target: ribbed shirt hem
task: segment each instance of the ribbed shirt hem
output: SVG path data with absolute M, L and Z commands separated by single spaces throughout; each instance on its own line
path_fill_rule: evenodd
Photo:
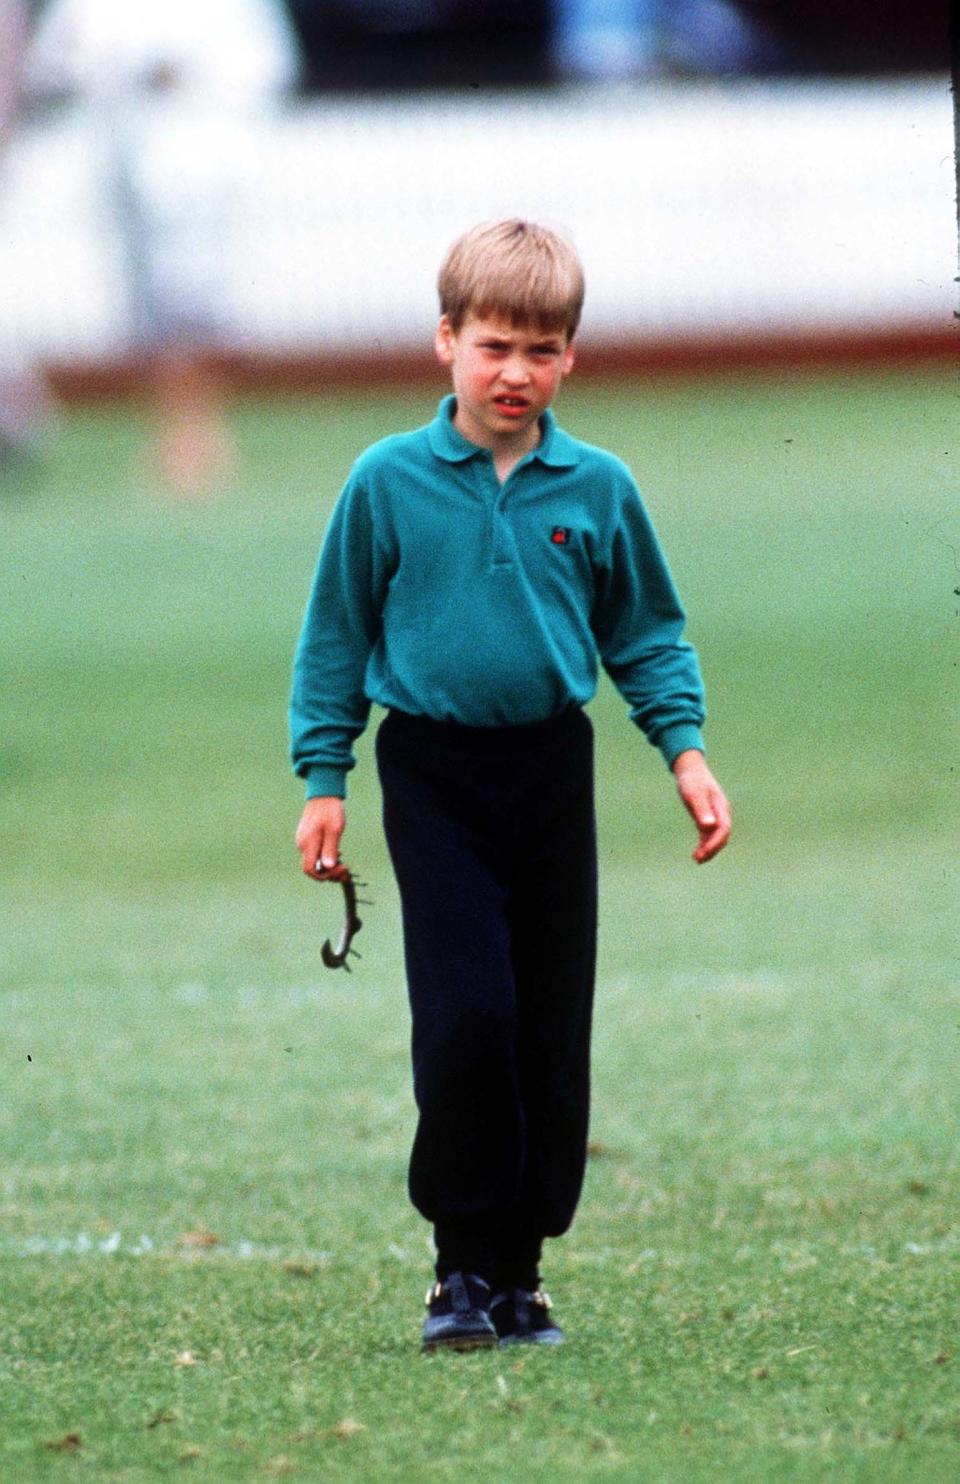
M 676 758 L 684 751 L 691 749 L 706 752 L 701 729 L 693 723 L 678 723 L 665 728 L 657 738 L 657 745 L 668 767 L 671 767 Z
M 316 797 L 334 797 L 345 798 L 347 793 L 346 782 L 346 770 L 328 765 L 319 765 L 309 769 L 305 776 L 306 781 L 305 796 L 308 799 Z

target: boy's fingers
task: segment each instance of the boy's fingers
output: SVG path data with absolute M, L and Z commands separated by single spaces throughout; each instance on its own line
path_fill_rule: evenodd
M 731 822 L 729 806 L 724 796 L 711 793 L 706 799 L 691 800 L 691 812 L 697 825 L 700 838 L 692 857 L 701 864 L 712 858 L 727 844 L 731 830 Z
M 317 862 L 321 852 L 321 837 L 319 834 L 307 837 L 300 845 L 302 868 L 305 873 L 311 876 L 316 876 Z
M 315 863 L 317 871 L 326 871 L 332 869 L 337 863 L 339 856 L 339 844 L 341 831 L 330 826 L 324 833 Z
M 305 874 L 315 878 L 323 868 L 321 862 L 325 852 L 325 833 L 319 829 L 303 833 L 297 840 L 297 844 L 301 857 L 302 869 Z
M 303 854 L 304 870 L 316 879 L 322 879 L 323 875 L 336 866 L 339 860 L 339 849 L 342 830 L 335 827 L 328 827 L 311 842 L 310 849 Z
M 703 863 L 714 857 L 725 845 L 729 839 L 731 823 L 729 807 L 725 795 L 710 775 L 694 779 L 679 777 L 678 782 L 682 800 L 696 825 L 699 837 L 697 846 L 693 853 L 693 859 L 698 863 Z
M 320 879 L 323 873 L 336 865 L 339 851 L 339 831 L 327 829 L 312 836 L 302 854 L 304 872 L 316 879 Z
M 345 828 L 345 812 L 341 800 L 323 798 L 308 801 L 296 832 L 295 845 L 301 856 L 302 870 L 314 879 L 321 879 L 324 873 L 336 865 L 339 857 L 340 840 Z

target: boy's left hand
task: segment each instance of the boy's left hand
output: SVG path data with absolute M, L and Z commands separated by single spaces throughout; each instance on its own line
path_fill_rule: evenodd
M 721 787 L 713 776 L 702 753 L 692 749 L 680 753 L 673 763 L 672 768 L 680 796 L 698 829 L 699 841 L 692 858 L 699 863 L 707 862 L 727 844 L 731 830 L 731 816 L 730 807 Z

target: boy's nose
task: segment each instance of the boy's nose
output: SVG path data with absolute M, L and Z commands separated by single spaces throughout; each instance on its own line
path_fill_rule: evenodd
M 521 386 L 525 384 L 528 378 L 528 371 L 523 362 L 518 360 L 505 363 L 501 370 L 502 380 L 510 386 Z

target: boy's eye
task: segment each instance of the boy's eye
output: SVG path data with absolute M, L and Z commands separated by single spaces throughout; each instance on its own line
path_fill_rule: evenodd
M 546 362 L 556 359 L 560 354 L 560 348 L 554 343 L 543 343 L 530 346 L 528 350 L 518 346 L 519 354 L 527 356 L 538 362 Z M 488 339 L 478 343 L 484 353 L 496 357 L 508 356 L 515 348 L 509 341 L 495 339 Z

